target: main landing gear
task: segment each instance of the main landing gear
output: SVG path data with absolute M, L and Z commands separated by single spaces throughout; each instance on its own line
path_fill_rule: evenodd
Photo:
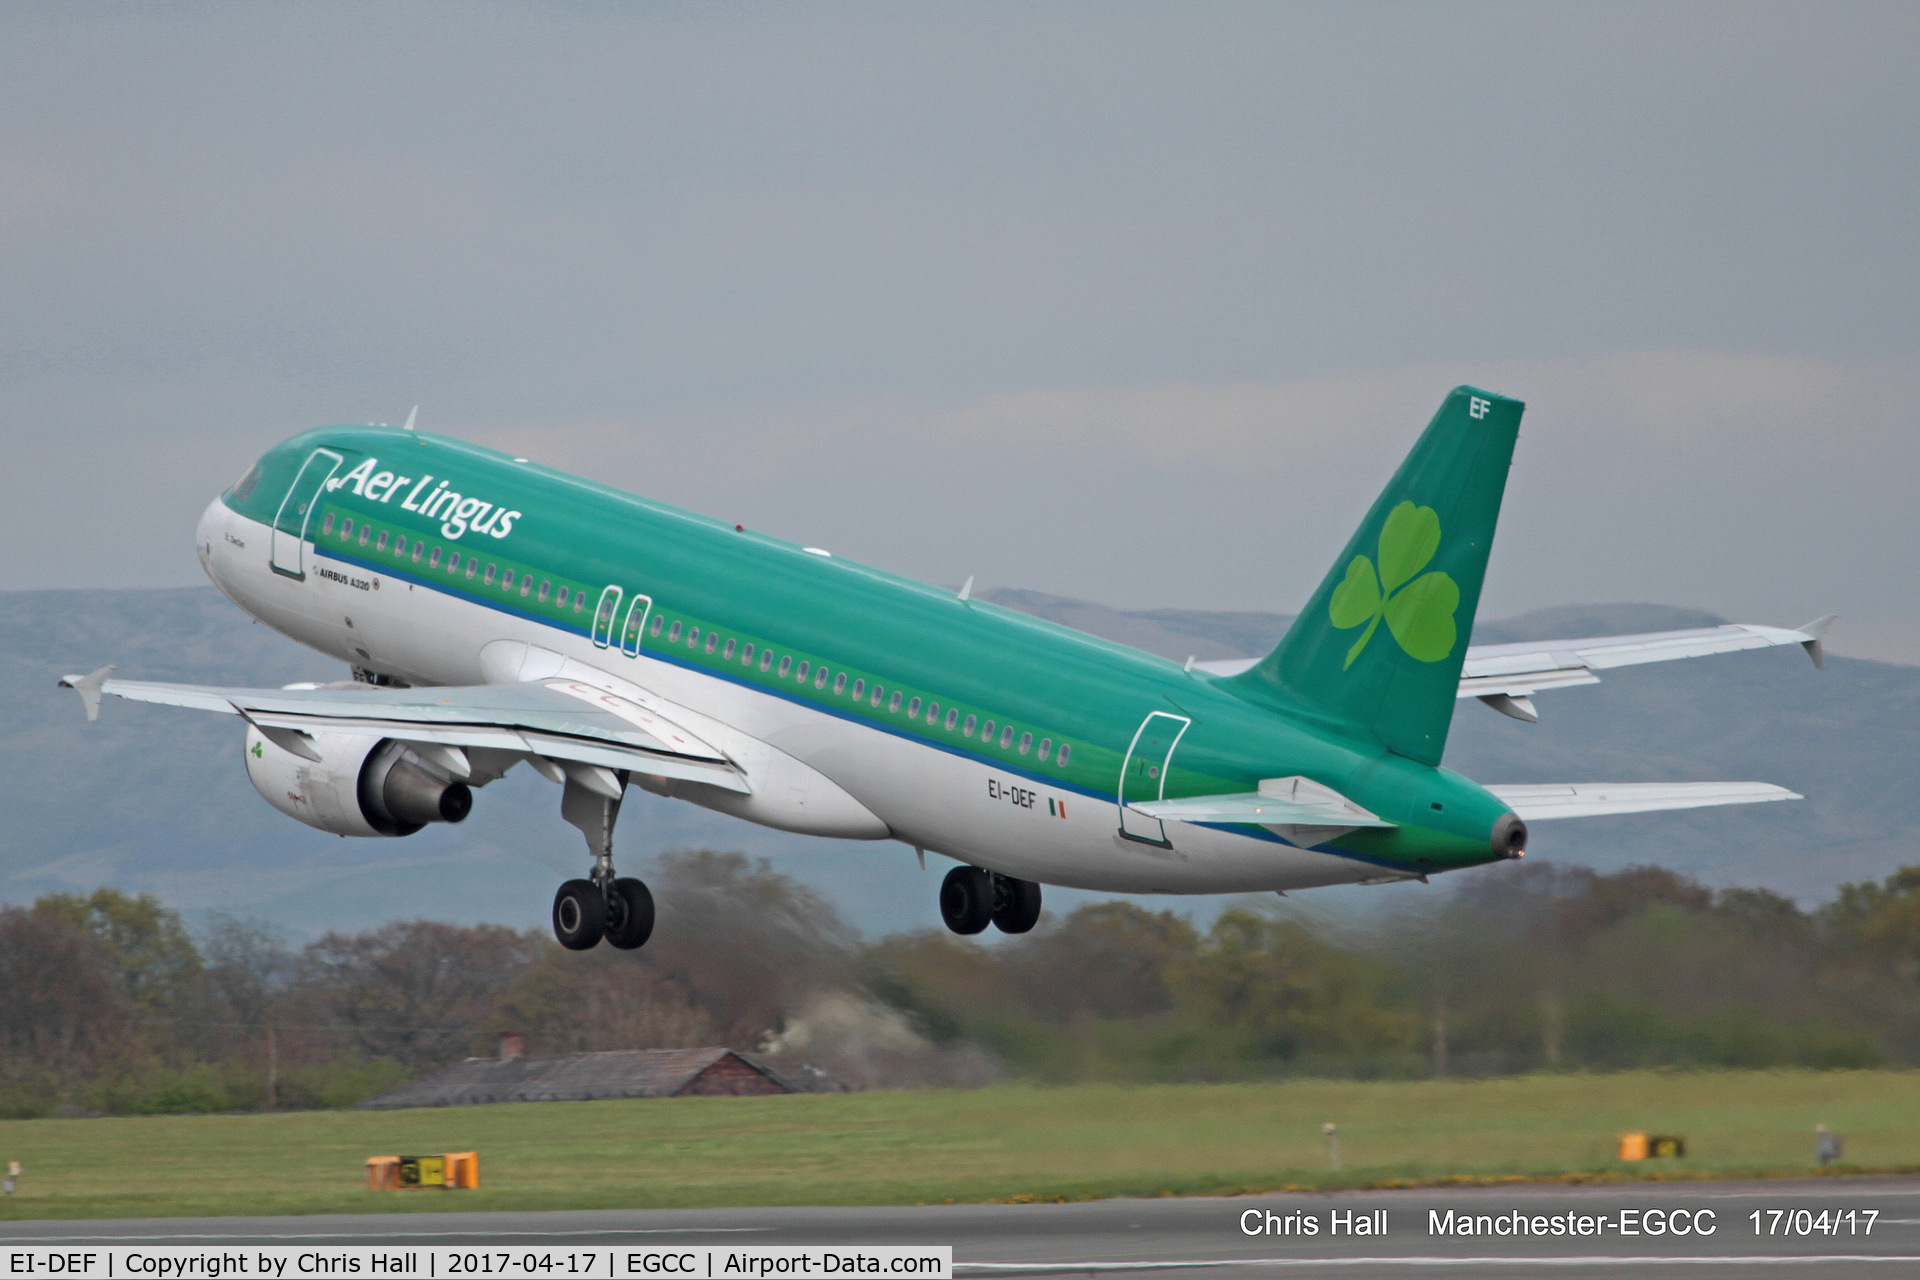
M 1005 933 L 1018 934 L 1030 931 L 1038 921 L 1041 909 L 1041 887 L 1037 883 L 1006 876 L 977 867 L 956 867 L 947 874 L 941 886 L 939 902 L 943 920 L 951 931 L 963 935 L 978 934 L 991 923 Z
M 552 923 L 556 939 L 569 950 L 590 950 L 603 939 L 616 948 L 630 950 L 643 946 L 652 932 L 656 912 L 650 892 L 640 879 L 615 877 L 611 853 L 611 839 L 626 781 L 625 774 L 596 768 L 582 781 L 569 771 L 562 800 L 562 817 L 582 831 L 595 862 L 588 878 L 568 880 L 559 887 L 552 906 Z

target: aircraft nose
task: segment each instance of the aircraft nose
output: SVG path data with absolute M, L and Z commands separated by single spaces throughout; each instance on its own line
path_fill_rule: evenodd
M 243 542 L 230 536 L 232 513 L 217 495 L 204 510 L 197 525 L 195 538 L 196 552 L 204 572 L 216 585 L 226 589 L 221 572 L 222 562 L 228 558 L 224 553 L 245 548 Z M 229 547 L 230 542 L 239 544 Z

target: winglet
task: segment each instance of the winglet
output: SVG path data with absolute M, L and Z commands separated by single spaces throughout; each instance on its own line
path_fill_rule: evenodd
M 1805 638 L 1800 642 L 1815 666 L 1820 669 L 1824 669 L 1824 657 L 1823 642 L 1825 634 L 1838 615 L 1827 614 L 1796 629 Z
M 84 676 L 68 675 L 61 678 L 59 687 L 74 689 L 82 698 L 88 721 L 97 721 L 104 683 L 114 675 L 114 665 L 107 665 Z

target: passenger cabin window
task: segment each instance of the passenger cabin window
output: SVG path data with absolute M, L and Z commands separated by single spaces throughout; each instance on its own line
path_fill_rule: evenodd
M 747 643 L 742 650 L 741 657 L 741 661 L 743 665 L 751 665 L 755 654 L 755 645 L 752 643 Z
M 533 586 L 533 581 L 531 574 L 527 574 L 522 577 L 520 589 L 519 593 L 523 598 L 529 595 Z
M 1071 749 L 1070 744 L 1062 743 L 1059 748 L 1057 759 L 1057 765 L 1062 768 L 1066 767 L 1069 761 Z
M 774 656 L 774 652 L 770 649 L 762 650 L 759 666 L 760 670 L 764 673 L 771 668 Z
M 549 598 L 551 584 L 548 580 L 543 580 L 540 585 L 537 597 L 539 603 L 545 604 Z
M 930 725 L 935 725 L 939 718 L 939 705 L 936 701 L 928 704 L 926 722 Z
M 479 566 L 479 562 L 476 557 L 469 557 L 467 561 L 465 576 L 470 580 L 474 578 Z
M 350 540 L 354 529 L 354 522 L 350 517 L 342 522 L 341 531 L 341 536 L 343 541 Z
M 817 669 L 814 681 L 814 685 L 817 690 L 826 688 L 829 670 L 823 665 Z
M 573 612 L 578 613 L 583 611 L 585 596 L 585 590 L 575 592 L 573 604 Z
M 394 542 L 394 554 L 398 557 L 405 555 L 407 547 L 407 538 L 403 535 L 396 535 Z
M 726 643 L 722 655 L 723 659 L 730 660 L 735 656 L 737 646 L 737 642 L 734 638 L 729 638 Z
M 511 590 L 515 581 L 515 572 L 510 569 L 504 569 L 501 574 L 501 585 L 503 590 Z
M 917 719 L 922 703 L 921 698 L 915 697 L 909 702 L 907 710 L 907 715 L 909 719 Z
M 364 547 L 368 545 L 369 538 L 372 532 L 372 526 L 363 524 L 358 541 L 360 546 Z M 384 547 L 384 534 L 382 537 L 382 544 Z
M 668 643 L 673 644 L 678 642 L 682 633 L 682 623 L 676 619 L 668 630 Z
M 715 652 L 719 638 L 716 632 L 709 631 L 705 645 L 705 652 L 710 655 Z M 728 651 L 730 657 L 731 649 L 731 645 Z
M 1002 731 L 999 742 L 1000 747 L 1004 750 L 1011 746 L 1014 730 L 1012 726 L 1006 726 Z
M 966 716 L 964 727 L 962 731 L 963 736 L 970 738 L 973 734 L 977 724 L 977 717 L 973 715 Z
M 959 713 L 956 709 L 950 709 L 947 713 L 944 726 L 947 731 L 952 731 L 955 727 Z
M 876 683 L 871 690 L 869 701 L 872 706 L 877 707 L 881 704 L 884 693 L 884 687 Z
M 419 563 L 422 559 L 423 553 L 426 548 L 424 542 L 416 541 L 411 559 L 415 563 Z
M 322 535 L 330 535 L 335 525 L 335 518 L 333 513 L 329 512 L 324 518 L 321 531 Z
M 902 696 L 899 691 L 895 691 L 889 701 L 888 710 L 892 713 L 897 713 L 900 711 Z
M 558 589 L 555 599 L 556 607 L 561 608 L 565 608 L 568 603 L 569 595 L 569 589 L 563 586 Z
M 836 696 L 843 694 L 847 685 L 847 676 L 845 672 L 840 672 L 834 677 L 833 692 Z
M 984 724 L 982 728 L 981 735 L 982 740 L 990 745 L 992 740 L 995 728 L 995 721 L 988 719 Z
M 440 565 L 442 557 L 442 550 L 436 546 L 432 551 L 429 557 L 429 567 L 437 569 Z
M 796 682 L 803 684 L 808 680 L 810 671 L 810 663 L 803 661 L 799 663 L 796 673 Z
M 852 700 L 857 702 L 863 699 L 865 692 L 865 681 L 862 679 L 855 679 L 851 694 Z
M 377 538 L 375 546 L 377 551 L 385 552 L 388 544 L 388 534 L 383 530 Z
M 652 621 L 649 630 L 649 634 L 655 637 L 660 635 L 664 622 L 664 616 L 655 616 Z
M 1019 753 L 1023 755 L 1028 754 L 1033 742 L 1033 736 L 1031 732 L 1023 732 L 1020 738 L 1018 749 Z
M 483 585 L 490 586 L 494 584 L 496 573 L 496 566 L 492 564 L 488 564 L 483 575 Z M 611 618 L 611 609 L 609 608 L 607 617 Z
M 1040 762 L 1045 763 L 1048 759 L 1052 745 L 1050 738 L 1043 738 L 1040 743 L 1037 755 Z
M 457 573 L 461 565 L 462 556 L 457 552 L 453 552 L 449 554 L 447 561 L 447 568 L 450 573 Z
M 786 655 L 781 658 L 778 673 L 781 678 L 785 678 L 792 670 L 792 659 L 790 655 Z

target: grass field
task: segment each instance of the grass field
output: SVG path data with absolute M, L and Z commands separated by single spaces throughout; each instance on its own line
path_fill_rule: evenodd
M 1033 1088 L 509 1105 L 452 1109 L 0 1122 L 0 1161 L 21 1160 L 27 1171 L 0 1216 L 18 1218 L 793 1204 L 856 1204 L 1214 1193 L 1498 1177 L 1780 1176 L 1810 1172 L 1814 1124 L 1825 1121 L 1847 1138 L 1847 1168 L 1920 1172 L 1920 1072 L 1646 1073 L 1547 1075 L 1476 1082 L 1296 1082 L 1256 1085 Z M 366 1156 L 478 1149 L 484 1183 L 478 1191 L 375 1193 L 362 1187 Z M 1618 1133 L 1635 1128 L 1686 1136 L 1687 1159 L 1625 1165 L 1614 1158 Z M 1330 1171 L 1321 1124 L 1337 1123 L 1343 1168 Z

